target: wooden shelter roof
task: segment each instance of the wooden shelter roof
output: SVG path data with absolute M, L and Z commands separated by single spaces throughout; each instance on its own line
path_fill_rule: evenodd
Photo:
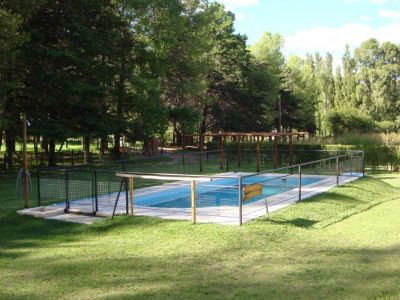
M 195 134 L 185 135 L 183 136 L 192 137 L 198 136 L 219 137 L 235 137 L 239 136 L 258 137 L 282 137 L 299 136 L 303 136 L 309 133 L 305 132 L 217 132 L 219 133 L 215 133 Z

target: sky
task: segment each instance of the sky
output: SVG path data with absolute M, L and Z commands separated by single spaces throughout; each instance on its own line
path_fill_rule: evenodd
M 226 8 L 234 13 L 236 17 L 235 26 L 236 31 L 247 35 L 249 45 L 257 42 L 264 32 L 280 33 L 285 39 L 283 53 L 287 56 L 292 54 L 303 56 L 307 53 L 313 53 L 318 52 L 322 54 L 329 52 L 333 55 L 335 64 L 340 64 L 342 56 L 347 43 L 353 50 L 370 37 L 377 38 L 380 42 L 389 41 L 400 44 L 400 0 L 218 0 L 225 4 Z

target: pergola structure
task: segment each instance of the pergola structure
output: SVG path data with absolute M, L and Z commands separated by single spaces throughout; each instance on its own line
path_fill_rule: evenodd
M 206 137 L 218 138 L 219 142 L 220 162 L 221 169 L 223 169 L 224 163 L 224 143 L 229 138 L 237 144 L 238 154 L 238 165 L 240 168 L 241 160 L 241 141 L 247 141 L 256 142 L 256 158 L 257 172 L 261 171 L 260 170 L 261 152 L 260 145 L 260 141 L 264 141 L 264 138 L 274 142 L 274 168 L 278 168 L 278 139 L 284 138 L 288 140 L 289 144 L 289 164 L 292 165 L 293 143 L 293 138 L 299 139 L 301 138 L 305 139 L 308 134 L 307 132 L 220 132 L 216 133 L 211 133 L 188 135 L 184 135 L 183 141 L 185 141 L 185 137 L 191 138 L 198 137 L 198 145 L 201 152 L 204 148 L 204 141 Z M 182 147 L 185 147 L 184 143 Z

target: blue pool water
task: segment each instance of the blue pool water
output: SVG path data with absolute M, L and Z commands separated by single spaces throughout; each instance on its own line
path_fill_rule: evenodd
M 210 182 L 206 182 L 198 183 L 196 187 L 196 193 L 197 197 L 196 204 L 197 207 L 232 206 L 238 206 L 238 179 L 231 178 L 225 179 L 216 179 Z M 135 195 L 135 205 L 140 206 L 178 208 L 191 208 L 191 189 L 189 184 L 187 185 L 172 188 L 170 187 L 160 191 L 152 191 Z M 299 183 L 298 178 L 292 177 L 286 177 L 258 175 L 244 178 L 242 184 L 244 185 L 259 183 L 263 184 L 262 195 L 254 197 L 244 203 L 244 205 L 281 193 L 297 188 Z M 302 185 L 308 185 L 319 181 L 323 179 L 322 177 L 304 177 L 302 180 Z

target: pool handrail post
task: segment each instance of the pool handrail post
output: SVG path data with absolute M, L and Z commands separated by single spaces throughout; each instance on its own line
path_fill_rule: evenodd
M 350 154 L 350 177 L 354 176 L 353 175 L 353 151 L 351 151 Z
M 242 225 L 243 209 L 242 191 L 242 176 L 239 177 L 238 192 L 239 210 L 239 223 L 240 227 Z
M 365 177 L 365 153 L 363 149 L 362 152 L 362 176 Z
M 339 158 L 337 155 L 336 160 L 336 185 L 339 186 Z
M 93 181 L 94 187 L 94 193 L 95 207 L 94 216 L 98 211 L 98 183 L 97 185 L 98 179 L 97 172 L 98 171 L 94 170 L 94 179 L 93 177 L 94 183 Z
M 129 194 L 128 187 L 128 178 L 126 178 L 124 179 L 125 187 L 125 194 L 126 204 L 125 202 L 126 210 L 126 215 L 130 214 L 129 213 L 129 199 L 128 192 Z
M 301 200 L 302 194 L 302 170 L 301 165 L 298 166 L 299 182 L 299 188 L 298 186 L 299 193 L 298 197 L 299 197 L 298 199 L 299 203 L 302 199 Z
M 125 182 L 126 184 L 126 178 L 122 178 L 121 181 L 118 194 L 117 193 L 117 197 L 114 204 L 113 211 L 111 216 L 111 220 L 112 220 L 115 214 L 116 209 L 117 207 L 121 192 L 122 192 L 122 189 Z
M 69 170 L 67 169 L 65 169 L 65 192 L 66 206 L 65 211 L 68 211 L 70 209 L 69 194 Z
M 134 183 L 134 179 L 135 178 L 131 177 L 129 179 L 129 187 L 130 209 L 130 215 L 134 216 L 134 211 L 133 194 Z
M 192 180 L 191 183 L 191 201 L 192 211 L 191 209 L 192 217 L 192 224 L 196 224 L 196 185 L 195 180 Z
M 278 149 L 277 138 L 275 135 L 274 140 L 274 163 L 273 161 L 274 165 L 274 169 L 278 168 Z
M 258 174 L 260 171 L 260 145 L 259 136 L 257 136 L 256 139 L 256 170 Z
M 41 201 L 40 186 L 40 167 L 38 167 L 37 170 L 37 201 L 39 207 L 41 205 Z
M 292 139 L 292 135 L 290 135 L 289 138 L 289 165 L 291 166 L 293 163 L 293 150 Z

